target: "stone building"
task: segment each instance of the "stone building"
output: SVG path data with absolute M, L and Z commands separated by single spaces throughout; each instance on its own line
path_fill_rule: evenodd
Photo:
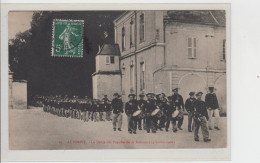
M 119 62 L 119 58 L 120 54 L 119 47 L 118 45 L 104 44 L 99 50 L 99 51 L 96 56 L 95 61 L 96 59 L 96 72 L 92 74 L 93 90 L 93 98 L 96 99 L 102 99 L 106 94 L 111 100 L 113 96 L 113 93 L 118 92 L 116 93 L 121 93 L 121 75 Z
M 170 96 L 172 88 L 180 88 L 179 93 L 186 99 L 190 91 L 201 91 L 207 93 L 207 86 L 214 86 L 217 94 L 222 111 L 226 111 L 226 26 L 225 11 L 127 11 L 114 20 L 115 40 L 115 44 L 118 44 L 120 49 L 120 62 L 119 60 L 121 75 L 121 89 L 122 99 L 126 102 L 128 93 L 133 93 L 138 94 L 142 92 L 165 93 Z

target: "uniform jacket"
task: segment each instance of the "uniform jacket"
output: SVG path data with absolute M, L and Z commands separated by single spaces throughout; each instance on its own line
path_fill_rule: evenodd
M 197 99 L 193 98 L 188 98 L 185 103 L 185 107 L 187 112 L 193 112 L 194 111 L 193 104 L 193 102 Z
M 146 107 L 147 105 L 146 113 L 151 113 L 156 109 L 155 100 L 151 99 L 152 100 L 147 100 L 147 104 Z
M 132 100 L 128 102 L 125 104 L 125 113 L 128 115 L 126 116 L 131 116 L 134 112 L 138 110 L 138 101 L 136 100 Z
M 146 107 L 147 103 L 145 100 L 144 100 L 138 100 L 138 105 L 143 112 L 147 111 L 146 110 L 147 105 Z
M 208 93 L 207 95 L 206 93 L 205 100 L 207 109 L 208 108 L 215 109 L 219 108 L 217 97 L 215 93 Z
M 113 113 L 118 114 L 119 113 L 123 113 L 123 103 L 121 99 L 116 99 L 116 98 L 112 100 L 111 105 L 113 112 Z
M 183 97 L 182 96 L 178 94 L 174 94 L 173 96 L 172 94 L 172 100 L 175 104 L 178 109 L 180 109 L 181 105 L 182 107 L 183 108 L 184 108 L 184 104 Z
M 209 119 L 207 110 L 206 105 L 206 103 L 204 101 L 200 100 L 195 100 L 193 104 L 194 108 L 194 116 L 196 117 L 200 117 L 204 116 L 208 119 Z
M 107 102 L 109 101 L 108 98 L 103 98 L 102 101 L 103 99 L 104 103 L 102 106 L 104 111 L 110 111 L 111 109 L 111 105 Z
M 162 101 L 158 99 L 157 99 L 155 103 L 156 103 L 156 107 L 157 105 L 161 110 L 163 106 L 163 105 Z
M 166 103 L 166 107 L 167 106 L 165 110 L 165 115 L 169 117 L 171 117 L 172 114 L 176 109 L 175 103 L 171 101 L 170 101 Z
M 99 112 L 100 110 L 100 105 L 98 104 L 93 104 L 91 110 L 94 112 Z

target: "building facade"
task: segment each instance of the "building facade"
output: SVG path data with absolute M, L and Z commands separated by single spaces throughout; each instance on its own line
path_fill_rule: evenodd
M 142 92 L 164 93 L 170 95 L 172 89 L 178 87 L 181 95 L 186 99 L 190 91 L 202 91 L 206 95 L 208 86 L 214 86 L 218 97 L 221 109 L 225 112 L 226 108 L 226 38 L 225 11 L 126 11 L 115 20 L 114 19 L 115 43 L 119 45 L 120 53 L 119 70 L 121 73 L 121 87 L 122 99 L 126 102 L 128 93 L 133 93 L 138 94 Z

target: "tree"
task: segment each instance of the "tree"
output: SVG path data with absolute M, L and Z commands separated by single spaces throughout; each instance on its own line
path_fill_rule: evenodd
M 9 46 L 10 52 L 10 58 L 13 58 L 12 60 L 16 60 L 14 56 L 20 55 L 27 59 L 28 62 L 24 62 L 20 65 L 26 73 L 21 73 L 28 82 L 28 95 L 34 95 L 38 94 L 41 95 L 58 94 L 65 95 L 63 94 L 85 96 L 85 95 L 92 97 L 92 75 L 95 71 L 95 56 L 98 51 L 98 46 L 107 43 L 114 43 L 114 31 L 113 20 L 120 15 L 123 11 L 81 11 L 51 12 L 47 12 L 34 12 L 31 24 L 31 29 L 27 31 L 26 43 L 20 42 L 24 37 L 16 38 L 15 41 L 9 41 L 12 42 L 18 42 L 14 47 L 10 42 Z M 71 19 L 84 20 L 83 51 L 83 58 L 60 58 L 51 56 L 52 36 L 52 25 L 53 19 Z M 10 63 L 15 74 L 19 71 L 14 68 L 15 62 L 10 59 Z M 23 53 L 21 49 L 27 49 Z
M 31 34 L 29 30 L 26 31 L 22 33 L 21 32 L 17 34 L 16 35 L 14 39 L 9 40 L 9 59 L 10 69 L 13 73 L 14 71 L 14 77 L 13 75 L 14 80 L 27 80 L 27 75 L 28 67 L 26 66 L 29 58 L 28 57 L 28 53 L 31 47 Z

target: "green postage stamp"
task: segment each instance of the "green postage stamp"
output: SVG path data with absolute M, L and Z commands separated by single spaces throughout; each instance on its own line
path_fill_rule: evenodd
M 83 32 L 84 20 L 68 20 L 55 19 L 53 20 L 52 47 L 52 56 L 56 57 L 83 57 Z

